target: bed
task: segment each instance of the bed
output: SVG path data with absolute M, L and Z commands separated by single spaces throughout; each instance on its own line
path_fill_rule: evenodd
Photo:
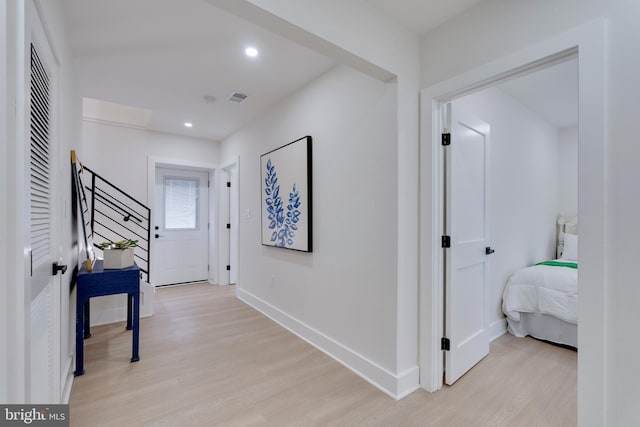
M 577 330 L 578 254 L 577 217 L 565 218 L 558 219 L 558 233 L 556 259 L 545 261 L 517 271 L 508 279 L 503 295 L 502 309 L 507 318 L 507 328 L 509 333 L 519 337 L 530 336 L 555 343 L 577 348 Z

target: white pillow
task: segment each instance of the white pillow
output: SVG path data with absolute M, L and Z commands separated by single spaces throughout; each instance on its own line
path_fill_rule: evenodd
M 567 260 L 578 261 L 578 236 L 571 234 L 563 233 L 564 247 L 562 252 L 561 259 Z

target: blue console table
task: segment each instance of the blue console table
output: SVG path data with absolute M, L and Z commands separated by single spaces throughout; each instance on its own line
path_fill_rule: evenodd
M 83 340 L 90 337 L 90 298 L 124 293 L 128 294 L 127 321 L 126 330 L 132 330 L 132 352 L 131 363 L 139 360 L 138 348 L 139 338 L 139 310 L 140 288 L 140 268 L 136 265 L 122 269 L 103 269 L 103 260 L 97 260 L 89 273 L 84 264 L 78 273 L 77 284 L 76 329 L 76 365 L 74 376 L 84 375 L 83 360 Z

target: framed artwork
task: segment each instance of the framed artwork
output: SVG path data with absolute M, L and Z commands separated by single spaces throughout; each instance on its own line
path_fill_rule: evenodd
M 261 221 L 262 245 L 307 252 L 312 252 L 312 163 L 311 136 L 306 136 L 262 155 L 261 160 Z

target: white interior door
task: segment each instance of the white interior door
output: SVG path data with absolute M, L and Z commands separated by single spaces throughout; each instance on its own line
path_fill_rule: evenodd
M 239 202 L 239 189 L 237 173 L 237 165 L 235 165 L 229 169 L 229 181 L 231 184 L 229 198 L 229 221 L 231 225 L 230 234 L 229 249 L 230 255 L 229 257 L 231 269 L 230 267 L 229 284 L 236 284 L 238 279 L 238 268 L 239 264 L 238 253 L 239 231 L 239 214 L 238 210 Z
M 153 281 L 155 286 L 208 280 L 209 258 L 209 207 L 208 198 L 209 176 L 207 171 L 192 170 L 157 167 L 155 189 L 155 221 L 153 233 L 154 247 L 152 254 L 153 264 Z
M 53 263 L 58 259 L 57 231 L 61 226 L 54 202 L 56 198 L 57 130 L 57 65 L 38 14 L 32 2 L 27 2 L 27 9 L 30 31 L 30 36 L 25 55 L 29 62 L 28 87 L 28 128 L 29 154 L 26 159 L 29 173 L 29 226 L 31 262 L 30 347 L 30 402 L 35 403 L 57 403 L 60 398 L 59 382 L 60 376 L 60 310 L 56 301 L 60 301 L 60 282 L 58 272 Z
M 238 240 L 239 234 L 238 199 L 239 201 L 238 189 L 237 162 L 222 168 L 221 175 L 220 201 L 221 223 L 219 260 L 220 266 L 219 283 L 222 285 L 236 284 L 238 275 Z
M 228 170 L 224 170 L 223 173 L 224 185 L 224 189 L 222 192 L 222 198 L 221 202 L 222 206 L 222 214 L 223 228 L 221 234 L 221 243 L 223 259 L 222 261 L 221 284 L 226 285 L 231 284 L 231 272 L 234 267 L 231 262 L 231 229 L 233 225 L 231 219 L 230 204 L 231 196 L 231 175 Z
M 445 234 L 450 236 L 451 244 L 445 256 L 445 336 L 449 338 L 450 351 L 445 351 L 445 383 L 452 384 L 489 353 L 489 339 L 486 321 L 487 282 L 488 222 L 488 181 L 489 125 L 468 116 L 449 103 L 451 143 L 447 148 L 446 163 L 446 227 Z

